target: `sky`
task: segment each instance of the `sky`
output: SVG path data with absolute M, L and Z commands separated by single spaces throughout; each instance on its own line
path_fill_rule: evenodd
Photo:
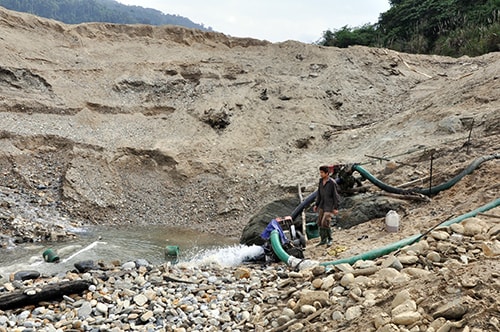
M 233 0 L 117 0 L 123 4 L 156 9 L 166 14 L 183 16 L 196 23 L 233 37 L 248 37 L 265 40 L 272 42 L 282 42 L 288 40 L 294 40 L 306 43 L 311 43 L 319 41 L 326 30 L 334 31 L 345 26 L 356 27 L 369 23 L 377 23 L 380 13 L 387 11 L 390 7 L 388 0 Z

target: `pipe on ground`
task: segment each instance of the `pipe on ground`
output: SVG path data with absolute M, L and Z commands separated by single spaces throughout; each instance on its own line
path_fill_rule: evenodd
M 273 230 L 270 235 L 271 246 L 274 252 L 282 262 L 284 262 L 289 266 L 293 268 L 301 270 L 319 265 L 319 262 L 311 260 L 305 260 L 297 258 L 288 254 L 283 248 L 281 244 L 281 240 L 279 234 L 277 230 Z
M 353 264 L 359 260 L 371 260 L 388 254 L 401 248 L 412 244 L 420 240 L 423 236 L 423 234 L 417 234 L 380 248 L 377 248 L 368 252 L 351 257 L 328 262 L 318 262 L 310 260 L 301 260 L 290 255 L 283 249 L 278 231 L 274 230 L 270 233 L 270 238 L 272 249 L 281 261 L 294 268 L 303 269 L 319 265 L 324 266 L 336 265 L 343 263 Z M 478 214 L 494 208 L 500 205 L 500 198 L 498 198 L 493 201 L 465 214 L 439 224 L 436 228 L 448 226 L 452 224 L 460 222 L 468 218 L 474 217 Z
M 439 192 L 450 188 L 463 178 L 465 176 L 473 172 L 478 166 L 487 161 L 500 158 L 500 154 L 493 154 L 480 157 L 474 160 L 470 165 L 457 175 L 448 181 L 439 185 L 429 188 L 423 188 L 403 189 L 391 186 L 384 183 L 376 178 L 370 173 L 361 166 L 357 164 L 353 165 L 353 170 L 358 172 L 372 183 L 381 189 L 388 192 L 398 194 L 404 194 L 417 193 L 429 196 L 435 195 Z
M 382 256 L 388 254 L 401 248 L 405 246 L 410 245 L 418 241 L 422 238 L 423 234 L 417 234 L 380 248 L 375 249 L 368 252 L 347 258 L 341 259 L 335 261 L 325 262 L 319 264 L 323 266 L 335 265 L 343 263 L 353 264 L 359 260 L 371 260 Z M 493 201 L 474 210 L 462 215 L 439 224 L 436 228 L 441 227 L 445 227 L 455 223 L 457 223 L 469 218 L 473 217 L 482 212 L 487 211 L 500 205 L 500 198 L 498 198 Z

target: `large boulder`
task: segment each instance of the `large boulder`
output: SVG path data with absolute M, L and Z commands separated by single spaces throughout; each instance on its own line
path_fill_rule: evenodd
M 341 199 L 339 212 L 335 226 L 346 229 L 373 219 L 385 217 L 386 213 L 390 210 L 398 211 L 406 201 L 401 200 L 385 196 L 369 194 L 359 194 L 354 196 L 342 197 Z M 265 206 L 255 215 L 250 220 L 243 230 L 240 239 L 240 244 L 251 245 L 262 245 L 264 242 L 260 235 L 267 225 L 273 218 L 287 216 L 301 203 L 297 198 L 290 197 L 274 201 Z M 315 222 L 317 218 L 317 214 L 312 212 L 311 206 L 306 207 L 306 223 Z M 296 228 L 300 230 L 302 226 L 302 220 L 300 214 L 294 221 Z
M 385 217 L 388 211 L 393 210 L 397 211 L 406 201 L 390 197 L 370 194 L 361 194 L 343 198 L 337 221 L 336 226 L 345 229 L 355 226 L 373 219 Z

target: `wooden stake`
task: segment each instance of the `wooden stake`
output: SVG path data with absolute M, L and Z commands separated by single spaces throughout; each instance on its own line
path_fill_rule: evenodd
M 466 153 L 469 154 L 469 150 L 470 146 L 471 135 L 474 123 L 474 119 L 473 117 L 472 121 L 468 137 L 467 145 L 467 149 Z
M 433 196 L 432 195 L 431 193 L 432 185 L 432 180 L 433 164 L 433 153 L 431 153 L 430 171 L 429 180 L 429 197 Z
M 478 213 L 478 215 L 492 218 L 500 219 L 500 216 L 491 214 L 483 213 Z
M 305 209 L 303 209 L 301 214 L 302 220 L 302 224 L 303 234 L 306 241 L 308 240 L 306 229 L 306 220 Z M 300 202 L 301 204 L 303 201 L 303 197 L 300 184 L 298 186 L 298 191 Z
M 416 201 L 420 201 L 429 202 L 430 200 L 430 198 L 424 195 L 418 194 L 404 195 L 391 193 L 381 192 L 380 195 L 391 197 L 404 200 Z
M 397 186 L 397 188 L 403 188 L 414 184 L 421 183 L 423 186 L 424 181 L 425 181 L 429 180 L 429 176 L 424 176 L 426 177 L 421 178 L 408 182 L 402 184 Z M 438 173 L 433 176 L 436 177 L 437 175 L 441 175 L 443 173 Z
M 365 154 L 364 156 L 370 158 L 376 159 L 380 161 L 391 161 L 391 159 L 389 158 L 383 157 L 379 157 Z M 401 165 L 415 167 L 415 165 L 405 163 L 394 160 L 394 162 Z

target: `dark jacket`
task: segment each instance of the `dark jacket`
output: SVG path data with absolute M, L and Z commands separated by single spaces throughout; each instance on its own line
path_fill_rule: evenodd
M 340 197 L 338 193 L 337 183 L 331 178 L 328 178 L 328 181 L 323 186 L 323 179 L 320 178 L 318 188 L 316 199 L 316 206 L 326 212 L 330 212 L 334 210 L 338 210 Z

